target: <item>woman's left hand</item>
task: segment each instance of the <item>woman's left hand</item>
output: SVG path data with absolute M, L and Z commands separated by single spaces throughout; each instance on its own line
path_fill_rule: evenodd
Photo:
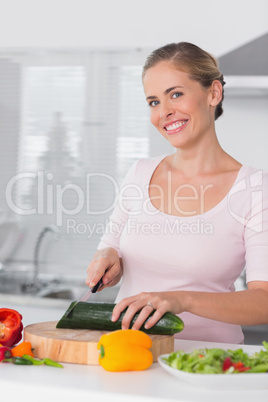
M 114 308 L 112 316 L 112 321 L 117 321 L 122 311 L 127 309 L 122 321 L 122 329 L 128 329 L 135 314 L 140 311 L 138 317 L 133 325 L 132 329 L 137 330 L 139 329 L 153 311 L 155 312 L 145 325 L 145 328 L 148 329 L 155 325 L 166 312 L 170 312 L 177 314 L 183 311 L 179 306 L 179 302 L 176 296 L 178 292 L 144 292 L 137 295 L 126 298 L 119 302 Z
M 132 329 L 139 329 L 153 311 L 153 316 L 145 323 L 145 328 L 148 329 L 155 325 L 166 312 L 170 312 L 174 314 L 179 314 L 183 312 L 188 312 L 208 319 L 220 321 L 236 325 L 268 325 L 268 281 L 253 281 L 248 283 L 248 289 L 236 292 L 209 292 L 187 291 L 151 292 L 144 292 L 124 299 L 117 304 L 114 308 L 112 317 L 112 321 L 117 321 L 121 313 L 126 309 L 122 322 L 122 329 L 128 329 L 135 314 L 139 312 L 137 319 L 133 325 Z

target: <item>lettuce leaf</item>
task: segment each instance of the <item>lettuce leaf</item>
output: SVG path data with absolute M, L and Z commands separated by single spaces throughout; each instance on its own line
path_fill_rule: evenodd
M 228 356 L 234 364 L 235 363 L 242 362 L 244 366 L 251 368 L 243 373 L 253 373 L 268 372 L 268 342 L 263 342 L 264 349 L 251 355 L 247 353 L 241 348 L 234 350 L 226 350 L 218 348 L 212 348 L 210 349 L 206 348 L 196 349 L 189 353 L 180 350 L 172 353 L 167 357 L 163 359 L 170 367 L 190 373 L 209 374 L 225 374 L 238 373 L 240 372 L 233 367 L 223 372 L 223 363 Z

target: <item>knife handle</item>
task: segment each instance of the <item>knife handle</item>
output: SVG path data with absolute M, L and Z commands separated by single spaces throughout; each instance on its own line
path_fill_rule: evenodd
M 102 277 L 98 282 L 91 290 L 92 293 L 96 293 L 99 288 L 103 283 L 102 282 Z

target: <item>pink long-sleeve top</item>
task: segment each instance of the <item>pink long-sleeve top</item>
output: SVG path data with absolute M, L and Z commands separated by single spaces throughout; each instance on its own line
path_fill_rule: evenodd
M 121 188 L 117 203 L 98 248 L 114 247 L 123 261 L 123 278 L 116 302 L 126 297 L 143 292 L 154 292 L 184 290 L 210 292 L 235 292 L 234 283 L 245 267 L 247 281 L 268 281 L 268 175 L 264 171 L 242 166 L 230 191 L 219 204 L 210 210 L 199 215 L 186 217 L 168 215 L 156 209 L 150 199 L 148 189 L 153 172 L 165 156 L 159 156 L 154 158 L 142 159 L 135 163 L 126 176 Z M 240 326 L 204 318 L 187 312 L 179 314 L 184 322 L 186 328 L 175 337 L 183 339 L 233 343 L 243 343 L 244 337 Z

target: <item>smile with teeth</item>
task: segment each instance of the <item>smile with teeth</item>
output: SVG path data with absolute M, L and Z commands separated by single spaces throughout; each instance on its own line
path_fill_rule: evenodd
M 165 127 L 166 130 L 169 131 L 175 130 L 181 127 L 186 124 L 188 120 L 184 120 L 186 121 L 182 121 L 174 123 L 170 125 L 166 126 Z

